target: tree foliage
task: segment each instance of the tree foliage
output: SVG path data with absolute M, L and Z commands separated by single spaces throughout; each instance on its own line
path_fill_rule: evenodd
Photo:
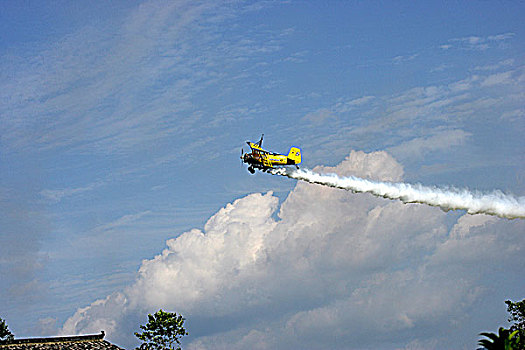
M 510 330 L 516 330 L 525 331 L 525 299 L 518 302 L 513 302 L 507 299 L 505 302 L 507 305 L 507 310 L 510 314 L 508 321 L 513 323 Z
M 509 300 L 506 300 L 507 310 L 510 314 L 508 321 L 513 323 L 509 330 L 502 327 L 499 328 L 498 334 L 490 333 L 480 333 L 480 335 L 485 337 L 488 339 L 482 339 L 478 341 L 478 345 L 483 346 L 479 349 L 494 350 L 525 350 L 525 299 L 519 302 L 513 302 Z
M 7 324 L 6 323 L 1 317 L 0 320 L 0 342 L 5 341 L 13 340 L 14 338 L 13 334 L 11 332 L 8 328 Z
M 506 300 L 505 303 L 507 306 L 507 310 L 510 315 L 508 321 L 513 323 L 509 330 L 513 331 L 517 331 L 519 339 L 517 345 L 520 350 L 525 348 L 525 299 L 521 300 L 523 301 L 513 302 L 510 300 Z
M 482 346 L 481 350 L 482 349 L 491 350 L 516 350 L 521 349 L 519 346 L 519 338 L 518 331 L 511 331 L 500 326 L 498 334 L 490 333 L 481 333 L 479 334 L 489 339 L 482 339 L 478 341 L 478 345 Z
M 175 314 L 177 313 L 166 312 L 161 309 L 154 314 L 155 315 L 148 314 L 148 322 L 145 326 L 141 324 L 140 328 L 145 332 L 134 334 L 144 343 L 138 348 L 142 350 L 161 350 L 172 349 L 181 350 L 180 338 L 188 334 L 183 326 L 185 319 L 180 315 Z

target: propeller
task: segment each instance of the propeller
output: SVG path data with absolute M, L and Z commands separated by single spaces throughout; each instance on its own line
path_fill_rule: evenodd
M 241 149 L 241 158 L 240 156 L 241 162 L 241 166 L 243 164 L 244 152 L 242 147 Z

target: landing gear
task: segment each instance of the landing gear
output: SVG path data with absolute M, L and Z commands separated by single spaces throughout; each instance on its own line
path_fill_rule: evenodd
M 249 168 L 248 166 L 248 171 L 252 174 L 256 173 L 255 172 L 255 170 L 251 165 Z

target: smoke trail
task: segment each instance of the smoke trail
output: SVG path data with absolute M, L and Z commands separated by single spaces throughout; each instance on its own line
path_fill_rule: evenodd
M 420 203 L 438 207 L 445 211 L 454 210 L 465 210 L 470 214 L 487 214 L 510 219 L 525 218 L 525 197 L 516 198 L 498 191 L 487 194 L 476 192 L 471 192 L 465 189 L 461 190 L 452 188 L 444 189 L 427 187 L 420 184 L 392 183 L 368 180 L 352 176 L 340 178 L 337 174 L 321 174 L 306 170 L 298 170 L 291 168 L 280 168 L 269 171 L 274 175 L 279 175 L 316 184 L 348 190 L 358 193 L 370 193 L 376 196 L 391 199 L 398 199 L 405 203 Z

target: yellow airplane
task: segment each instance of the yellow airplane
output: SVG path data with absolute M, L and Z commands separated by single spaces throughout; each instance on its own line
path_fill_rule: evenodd
M 301 150 L 297 147 L 292 147 L 287 155 L 270 152 L 263 149 L 262 150 L 263 134 L 259 142 L 255 143 L 248 141 L 247 142 L 251 149 L 251 153 L 246 153 L 241 149 L 241 161 L 249 165 L 248 170 L 251 174 L 255 173 L 255 169 L 259 169 L 263 171 L 267 171 L 272 168 L 290 165 L 294 165 L 298 168 L 298 166 L 301 162 Z

